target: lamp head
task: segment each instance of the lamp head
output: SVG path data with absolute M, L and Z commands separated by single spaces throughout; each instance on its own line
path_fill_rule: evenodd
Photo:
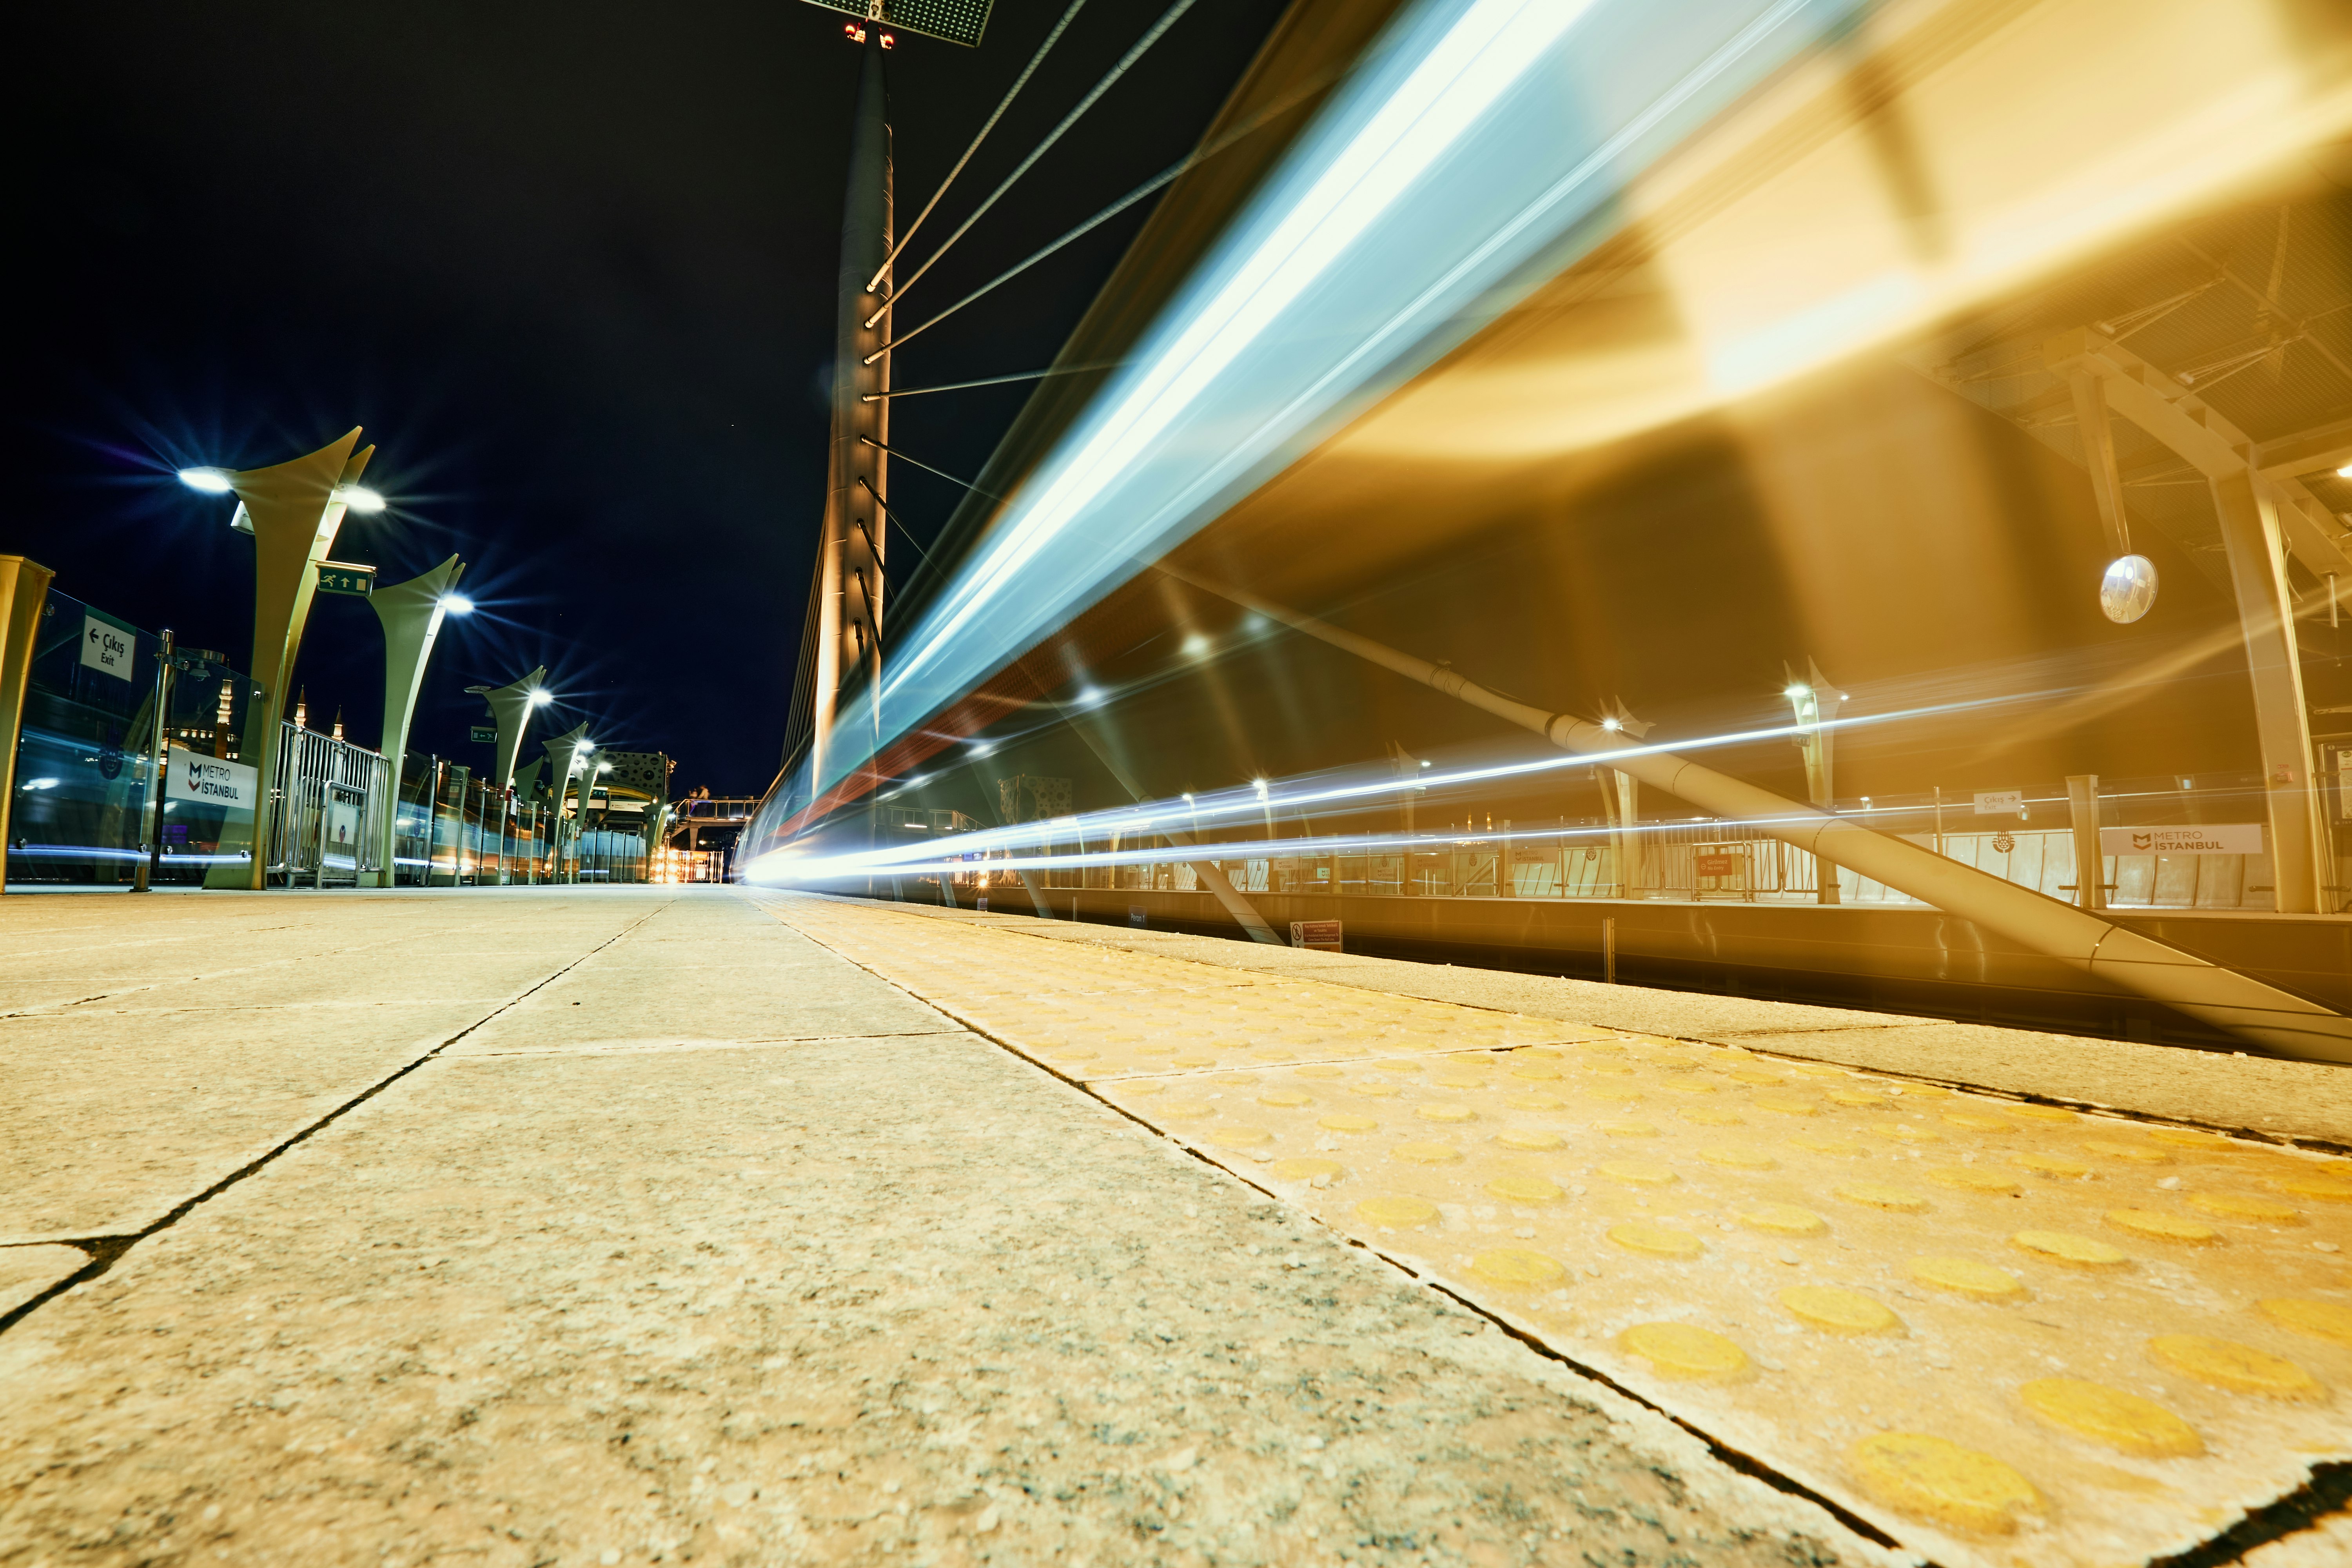
M 1800 684 L 1793 684 L 1784 689 L 1784 696 L 1792 699 L 1801 699 L 1809 694 L 1809 688 Z
M 214 468 L 191 468 L 179 470 L 176 476 L 182 483 L 194 489 L 209 494 L 225 494 L 232 492 L 233 485 L 227 471 Z
M 473 602 L 463 595 L 449 593 L 442 595 L 438 602 L 440 606 L 446 613 L 462 616 L 471 614 L 475 607 Z
M 541 706 L 550 703 L 553 700 L 552 693 L 542 688 L 530 689 L 528 695 L 528 700 L 532 706 Z
M 330 500 L 343 504 L 349 511 L 370 516 L 384 510 L 385 500 L 379 492 L 362 486 L 338 486 L 331 493 Z

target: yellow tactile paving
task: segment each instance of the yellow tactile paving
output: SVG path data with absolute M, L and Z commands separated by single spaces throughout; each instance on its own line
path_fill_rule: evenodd
M 2304 1482 L 2311 1463 L 2352 1457 L 2352 1164 L 2250 1142 L 1698 1046 L 1035 938 L 855 906 L 803 902 L 779 910 L 795 925 L 1217 1162 L 1949 1564 L 2118 1564 L 2181 1551 Z

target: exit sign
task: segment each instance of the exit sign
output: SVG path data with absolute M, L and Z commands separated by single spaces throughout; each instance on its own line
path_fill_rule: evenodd
M 365 597 L 371 595 L 375 567 L 333 563 L 321 563 L 318 569 L 318 587 L 320 592 Z
M 498 739 L 498 731 L 494 726 L 474 725 L 471 730 L 471 739 L 474 743 L 484 744 L 495 744 Z

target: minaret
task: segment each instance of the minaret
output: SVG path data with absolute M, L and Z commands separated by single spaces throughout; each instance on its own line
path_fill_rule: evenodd
M 848 694 L 864 682 L 878 683 L 881 669 L 887 521 L 876 497 L 887 498 L 887 458 L 873 443 L 888 444 L 887 403 L 878 397 L 889 385 L 890 276 L 882 267 L 893 243 L 892 173 L 881 38 L 877 28 L 861 47 L 861 78 L 852 134 L 836 300 L 837 321 L 826 500 L 785 760 L 807 743 L 811 779 L 823 781 L 835 718 Z

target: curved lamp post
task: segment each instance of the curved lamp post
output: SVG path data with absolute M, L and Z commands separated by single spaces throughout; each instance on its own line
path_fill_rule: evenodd
M 552 700 L 552 695 L 543 685 L 547 671 L 542 665 L 510 684 L 495 689 L 485 686 L 467 687 L 468 693 L 483 696 L 496 722 L 497 737 L 492 779 L 495 787 L 504 789 L 513 782 L 520 746 L 531 714 L 538 708 Z
M 383 731 L 379 741 L 389 768 L 389 796 L 380 815 L 385 847 L 383 868 L 377 875 L 377 887 L 394 886 L 397 811 L 406 744 L 425 666 L 446 615 L 469 613 L 471 604 L 452 592 L 466 565 L 455 553 L 439 565 L 409 581 L 373 591 L 368 600 L 382 622 L 385 643 L 385 676 Z
M 319 564 L 328 554 L 348 510 L 380 510 L 382 499 L 358 485 L 374 447 L 359 448 L 360 426 L 310 454 L 273 467 L 242 471 L 214 468 L 185 469 L 178 476 L 192 488 L 209 493 L 236 495 L 256 542 L 256 604 L 250 677 L 260 691 L 246 731 L 258 740 L 256 756 L 260 792 L 250 869 L 233 872 L 227 883 L 257 890 L 265 886 L 269 837 L 278 805 L 271 800 L 285 695 L 316 588 Z

